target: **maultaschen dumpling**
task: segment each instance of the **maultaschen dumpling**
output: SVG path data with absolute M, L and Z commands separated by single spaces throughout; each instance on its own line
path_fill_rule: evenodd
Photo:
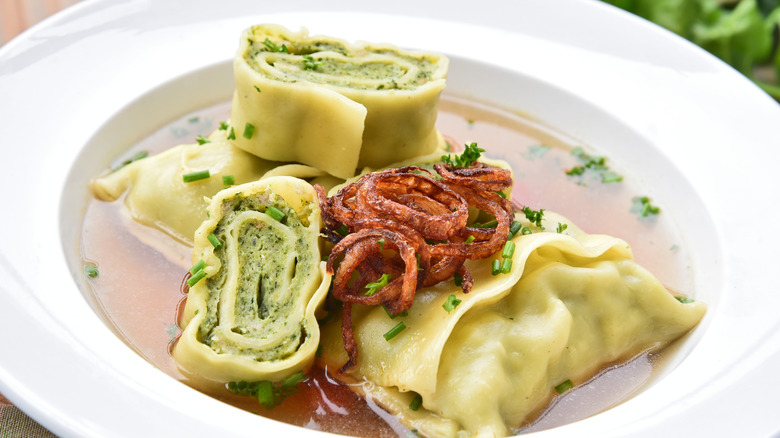
M 446 437 L 481 436 L 508 436 L 548 401 L 556 386 L 569 379 L 576 384 L 584 383 L 608 364 L 624 361 L 642 352 L 661 347 L 683 335 L 698 323 L 706 310 L 700 302 L 683 303 L 670 294 L 656 278 L 634 261 L 628 243 L 615 237 L 586 234 L 563 217 L 545 211 L 543 230 L 523 218 L 523 225 L 534 233 L 512 237 L 515 247 L 511 272 L 492 275 L 490 259 L 466 262 L 474 278 L 474 288 L 466 295 L 449 281 L 419 290 L 407 315 L 391 318 L 382 307 L 354 306 L 352 316 L 354 332 L 361 356 L 356 367 L 344 379 L 351 382 L 368 381 L 370 385 L 351 385 L 399 417 L 404 424 L 426 436 Z M 323 360 L 330 369 L 338 369 L 348 359 L 342 343 L 339 318 L 323 327 Z M 401 320 L 407 328 L 388 342 L 382 336 Z M 449 312 L 442 308 L 451 293 L 463 302 Z M 565 233 L 555 232 L 558 224 L 567 224 Z M 421 403 L 412 410 L 416 396 Z
M 270 177 L 221 191 L 213 198 L 209 207 L 209 218 L 197 230 L 194 241 L 192 279 L 182 320 L 183 333 L 174 348 L 173 355 L 181 370 L 193 381 L 203 385 L 236 381 L 278 381 L 306 368 L 312 363 L 319 343 L 319 329 L 315 313 L 327 294 L 330 277 L 324 275 L 324 262 L 320 261 L 319 236 L 321 221 L 316 195 L 311 185 L 301 179 L 282 176 Z
M 352 44 L 330 37 L 311 36 L 304 30 L 294 33 L 278 25 L 258 25 L 247 29 L 242 35 L 239 49 L 234 59 L 235 91 L 232 107 L 231 120 L 235 145 L 255 155 L 268 160 L 298 162 L 314 166 L 340 178 L 348 178 L 355 175 L 357 169 L 365 167 L 378 168 L 413 157 L 429 154 L 439 147 L 442 139 L 435 127 L 439 97 L 444 88 L 448 64 L 447 57 L 433 53 L 406 51 L 390 45 Z

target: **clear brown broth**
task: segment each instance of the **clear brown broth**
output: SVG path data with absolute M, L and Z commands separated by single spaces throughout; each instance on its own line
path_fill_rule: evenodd
M 469 100 L 446 95 L 442 98 L 437 126 L 454 146 L 477 141 L 488 157 L 507 160 L 515 171 L 515 186 L 512 194 L 521 204 L 557 212 L 571 219 L 587 232 L 611 234 L 631 243 L 637 261 L 649 269 L 670 289 L 688 294 L 693 292 L 687 253 L 671 220 L 663 213 L 652 220 L 640 220 L 630 210 L 633 196 L 645 195 L 624 169 L 609 161 L 608 166 L 625 177 L 622 183 L 605 184 L 587 177 L 581 180 L 566 175 L 564 171 L 578 164 L 570 152 L 577 142 L 544 128 L 526 117 Z M 185 296 L 181 288 L 182 278 L 191 264 L 191 248 L 157 230 L 137 224 L 128 215 L 121 200 L 110 203 L 94 200 L 89 203 L 83 224 L 82 255 L 86 263 L 95 263 L 99 269 L 99 277 L 90 280 L 91 290 L 98 311 L 121 339 L 148 361 L 174 378 L 187 383 L 177 370 L 169 350 L 179 331 L 176 321 L 178 308 Z M 300 426 L 347 435 L 388 437 L 406 436 L 408 432 L 391 416 L 368 400 L 363 400 L 346 386 L 329 378 L 325 370 L 316 367 L 308 372 L 309 379 L 301 384 L 298 392 L 273 410 L 264 410 L 251 398 L 232 395 L 227 391 L 211 394 L 215 398 L 251 412 Z M 657 367 L 658 355 L 653 352 L 607 368 L 590 382 L 560 397 L 536 415 L 536 421 L 521 431 L 539 430 L 571 422 L 598 413 L 628 398 L 649 381 Z M 128 157 L 141 150 L 155 153 L 180 143 L 192 143 L 198 135 L 207 135 L 229 116 L 229 104 L 220 104 L 182 118 L 150 135 L 126 153 Z

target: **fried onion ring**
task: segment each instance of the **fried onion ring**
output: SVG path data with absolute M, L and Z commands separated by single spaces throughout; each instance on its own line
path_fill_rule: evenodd
M 416 289 L 451 279 L 456 273 L 462 277 L 462 291 L 467 294 L 473 286 L 473 278 L 465 265 L 464 261 L 487 258 L 501 250 L 509 235 L 515 209 L 511 203 L 497 193 L 511 187 L 511 171 L 477 162 L 466 168 L 435 164 L 434 168 L 443 179 L 435 179 L 428 170 L 417 167 L 389 169 L 364 175 L 328 198 L 323 187 L 315 185 L 325 228 L 324 235 L 335 244 L 327 260 L 327 272 L 333 276 L 333 297 L 344 302 L 342 318 L 342 337 L 349 359 L 339 372 L 346 372 L 357 363 L 358 353 L 352 327 L 351 310 L 353 304 L 382 305 L 392 314 L 400 314 L 412 306 Z M 481 228 L 467 225 L 469 206 L 494 216 L 497 224 L 494 228 Z M 376 282 L 385 274 L 391 276 L 386 285 L 376 290 L 370 289 L 369 283 Z M 345 226 L 350 233 L 343 237 L 338 230 Z

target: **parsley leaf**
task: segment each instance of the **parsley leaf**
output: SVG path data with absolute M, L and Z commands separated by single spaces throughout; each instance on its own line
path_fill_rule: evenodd
M 468 167 L 475 162 L 481 157 L 481 153 L 485 151 L 484 149 L 478 147 L 476 142 L 472 142 L 471 144 L 467 144 L 463 153 L 459 155 L 451 156 L 453 155 L 444 155 L 440 158 L 442 162 L 453 167 Z

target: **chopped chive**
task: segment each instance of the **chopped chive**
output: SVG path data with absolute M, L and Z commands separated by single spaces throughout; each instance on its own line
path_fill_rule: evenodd
M 446 301 L 443 303 L 442 307 L 449 313 L 459 305 L 462 301 L 463 300 L 458 299 L 454 294 L 450 294 Z
M 337 230 L 336 228 L 336 233 L 342 236 L 343 237 L 347 236 L 349 233 L 348 227 L 344 224 L 342 224 Z
M 84 269 L 85 275 L 90 278 L 97 278 L 99 275 L 98 267 L 92 264 L 88 264 L 83 267 L 85 268 Z
M 195 274 L 206 267 L 206 262 L 202 259 L 193 266 L 193 267 L 189 269 L 190 274 Z
M 507 197 L 507 195 L 501 191 L 496 191 L 496 195 L 497 194 L 502 198 L 506 199 Z
M 514 237 L 514 236 L 522 227 L 522 225 L 520 221 L 514 220 L 510 226 L 510 238 Z
M 528 220 L 536 225 L 540 229 L 544 230 L 542 223 L 544 212 L 544 208 L 537 211 L 530 208 L 531 207 L 526 206 L 521 210 L 525 215 Z
M 305 381 L 306 377 L 303 371 L 299 371 L 294 374 L 286 378 L 281 381 L 281 385 L 287 387 L 295 386 L 299 383 Z
M 681 303 L 685 304 L 694 302 L 695 300 L 689 297 L 683 296 L 675 296 L 675 300 L 676 299 Z
M 196 138 L 197 143 L 200 145 L 201 145 L 212 142 L 209 139 L 201 135 L 197 135 L 199 136 Z
M 392 314 L 388 308 L 384 305 L 382 305 L 382 307 L 391 319 L 395 319 L 397 317 L 404 317 L 408 316 L 408 311 L 405 311 L 400 313 L 396 315 Z
M 421 407 L 422 403 L 422 397 L 420 394 L 416 394 L 409 406 L 409 409 L 416 411 Z
M 467 244 L 468 244 L 472 243 L 475 239 L 475 237 L 473 235 L 469 235 L 469 236 L 464 243 Z
M 208 169 L 194 172 L 182 175 L 183 182 L 188 183 L 197 181 L 210 178 L 210 171 Z
M 206 272 L 202 269 L 193 274 L 187 281 L 187 285 L 191 287 L 198 283 L 198 282 L 206 276 Z
M 267 214 L 276 220 L 280 222 L 286 217 L 285 213 L 273 206 L 268 206 L 268 207 L 265 212 Z
M 455 286 L 460 287 L 461 287 L 463 282 L 463 278 L 461 274 L 457 273 L 455 273 L 454 275 L 453 273 L 453 278 Z
M 222 177 L 223 185 L 226 186 L 231 186 L 235 184 L 235 180 L 234 176 L 230 175 L 223 175 Z
M 512 259 L 507 258 L 502 261 L 500 268 L 500 272 L 506 274 L 510 272 L 512 267 Z
M 227 130 L 229 126 L 227 122 L 223 121 L 220 121 L 219 124 L 219 130 Z
M 502 255 L 502 257 L 506 259 L 512 257 L 513 254 L 515 249 L 515 244 L 513 241 L 507 240 L 503 248 Z
M 379 245 L 380 251 L 383 251 L 384 249 L 385 239 L 383 238 L 381 238 L 377 240 L 377 244 Z
M 497 227 L 498 223 L 497 220 L 493 220 L 483 224 L 477 223 L 473 224 L 472 226 L 476 228 L 493 228 Z
M 556 229 L 557 233 L 559 233 L 559 234 L 566 230 L 568 228 L 568 224 L 562 223 L 559 222 Z
M 567 380 L 563 382 L 556 386 L 555 385 L 555 389 L 558 394 L 562 394 L 568 391 L 574 387 L 574 386 L 571 380 L 567 378 Z
M 248 122 L 247 122 L 244 129 L 243 136 L 246 139 L 251 139 L 254 133 L 255 129 L 254 125 Z
M 267 408 L 275 407 L 272 382 L 265 380 L 267 381 L 261 381 L 257 383 L 257 398 L 260 404 Z
M 381 277 L 374 282 L 371 282 L 365 285 L 365 289 L 367 289 L 365 293 L 366 296 L 370 296 L 373 295 L 381 289 L 389 284 L 389 280 L 393 277 L 385 273 L 383 273 Z
M 255 90 L 259 93 L 261 93 L 261 92 L 260 88 L 256 85 L 254 85 Z
M 227 137 L 228 140 L 234 140 L 236 139 L 234 129 L 233 127 L 230 127 L 230 129 L 229 133 Z
M 527 227 L 523 227 L 521 231 L 521 234 L 524 235 L 532 234 L 532 231 Z
M 400 322 L 383 335 L 386 340 L 389 341 L 396 336 L 405 329 L 406 329 L 406 327 L 403 321 L 401 322 Z
M 492 261 L 491 270 L 492 275 L 496 276 L 497 275 L 501 273 L 501 261 L 500 261 L 496 259 Z
M 319 344 L 315 354 L 316 357 L 322 357 L 323 347 L 323 345 L 321 344 Z
M 207 238 L 215 249 L 218 249 L 222 247 L 222 242 L 220 242 L 218 238 L 212 233 L 213 234 L 209 234 Z

